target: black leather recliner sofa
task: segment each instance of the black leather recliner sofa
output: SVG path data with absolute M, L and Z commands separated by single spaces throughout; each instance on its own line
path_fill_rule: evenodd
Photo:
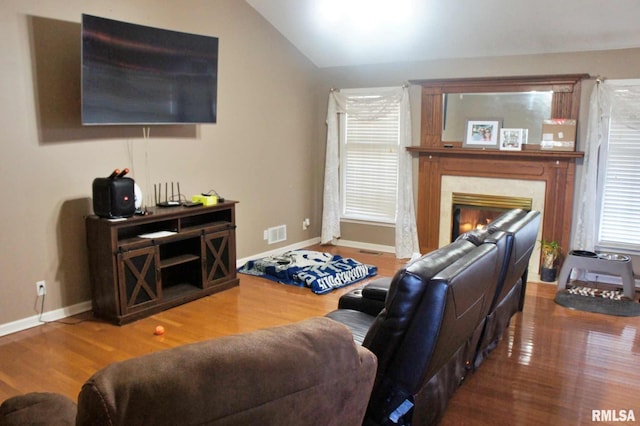
M 474 370 L 497 344 L 512 315 L 522 309 L 528 262 L 534 247 L 540 222 L 540 213 L 514 209 L 500 216 L 488 228 L 464 234 L 453 243 L 427 254 L 405 266 L 391 278 L 380 278 L 342 296 L 337 309 L 326 316 L 349 326 L 356 342 L 371 350 L 378 358 L 377 376 L 365 419 L 366 425 L 404 424 L 424 425 L 438 423 L 451 396 L 469 373 Z
M 481 341 L 474 359 L 474 367 L 477 368 L 486 357 L 497 345 L 509 324 L 512 316 L 519 311 L 523 311 L 528 274 L 528 269 L 530 258 L 536 243 L 542 215 L 537 211 L 526 212 L 522 210 L 511 210 L 489 224 L 485 238 L 481 243 L 493 243 L 497 239 L 504 239 L 506 247 L 504 254 L 503 264 L 494 298 L 487 317 Z

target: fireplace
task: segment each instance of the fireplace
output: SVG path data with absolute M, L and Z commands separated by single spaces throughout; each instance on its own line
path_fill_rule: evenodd
M 449 177 L 470 179 L 458 192 L 472 192 L 503 195 L 495 191 L 479 191 L 475 184 L 481 179 L 494 178 L 502 181 L 511 180 L 541 183 L 543 187 L 542 206 L 536 206 L 535 199 L 532 209 L 543 212 L 540 235 L 541 239 L 558 241 L 561 246 L 567 248 L 570 244 L 576 163 L 582 160 L 584 152 L 575 151 L 542 150 L 536 140 L 523 146 L 521 151 L 504 151 L 488 148 L 468 148 L 460 141 L 447 141 L 443 139 L 443 120 L 446 111 L 443 94 L 523 92 L 534 90 L 553 90 L 551 117 L 578 119 L 580 115 L 580 95 L 581 81 L 587 74 L 567 75 L 497 77 L 415 80 L 411 83 L 421 85 L 420 145 L 406 148 L 418 157 L 418 176 L 417 225 L 421 252 L 425 253 L 447 244 L 451 237 L 451 212 L 443 213 L 444 209 L 451 210 L 450 198 L 446 200 L 444 180 Z M 502 189 L 507 186 L 500 183 L 492 189 Z M 443 223 L 447 223 L 443 242 Z M 517 196 L 525 196 L 522 192 Z
M 545 196 L 548 187 L 544 181 L 504 178 L 491 178 L 472 176 L 442 176 L 439 189 L 439 201 L 440 209 L 439 213 L 438 242 L 439 247 L 445 246 L 451 242 L 455 204 L 480 205 L 485 206 L 489 210 L 499 211 L 498 215 L 504 211 L 513 208 L 519 208 L 540 211 L 543 217 L 546 215 Z M 537 273 L 539 266 L 539 244 L 536 244 L 530 262 L 530 272 Z M 538 232 L 537 240 L 542 239 L 542 228 Z
M 499 196 L 500 195 L 460 193 L 452 192 L 451 223 L 451 241 L 454 241 L 459 235 L 472 230 L 484 227 L 503 213 L 508 210 L 516 208 L 528 211 L 532 210 L 532 199 L 527 197 Z

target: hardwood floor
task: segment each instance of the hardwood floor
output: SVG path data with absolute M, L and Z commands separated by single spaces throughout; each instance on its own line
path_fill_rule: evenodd
M 586 424 L 592 422 L 592 410 L 615 410 L 614 416 L 631 410 L 640 423 L 640 318 L 615 317 L 568 310 L 554 303 L 555 286 L 532 282 L 528 285 L 524 312 L 514 316 L 502 342 L 456 392 L 449 403 L 442 425 L 481 425 Z M 158 350 L 215 337 L 293 322 L 312 316 L 321 316 L 336 308 L 339 296 L 349 290 L 349 286 L 319 297 L 306 289 L 282 285 L 242 274 L 240 286 L 120 327 L 96 320 L 88 313 L 0 338 L 0 401 L 17 394 L 34 391 L 55 391 L 76 399 L 81 386 L 92 373 L 110 363 Z M 390 275 L 403 264 L 392 255 L 361 252 L 357 249 L 321 247 L 326 250 L 378 266 L 380 275 Z M 162 337 L 153 334 L 156 325 L 163 325 L 167 331 Z

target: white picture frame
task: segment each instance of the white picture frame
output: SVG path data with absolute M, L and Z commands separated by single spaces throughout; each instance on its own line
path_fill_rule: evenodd
M 522 145 L 526 143 L 526 138 L 528 133 L 528 129 L 514 128 L 501 128 L 500 131 L 500 140 L 499 149 L 506 151 L 522 151 Z

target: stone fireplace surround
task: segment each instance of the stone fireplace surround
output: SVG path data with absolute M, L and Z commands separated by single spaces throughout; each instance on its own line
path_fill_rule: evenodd
M 418 232 L 421 252 L 426 253 L 448 243 L 444 234 L 450 233 L 451 219 L 451 185 L 461 186 L 456 192 L 472 192 L 502 195 L 502 191 L 508 191 L 504 195 L 521 196 L 531 196 L 534 209 L 542 212 L 542 225 L 539 235 L 541 239 L 558 241 L 562 247 L 569 247 L 571 227 L 575 174 L 575 160 L 583 157 L 583 153 L 579 152 L 529 150 L 518 152 L 508 152 L 493 150 L 477 150 L 461 148 L 445 148 L 411 147 L 407 150 L 418 155 L 419 167 L 417 217 Z M 539 254 L 534 253 L 531 273 L 538 273 Z M 449 211 L 443 211 L 447 207 Z
M 512 197 L 522 197 L 531 199 L 531 209 L 539 211 L 544 220 L 545 181 L 513 179 L 468 177 L 454 176 L 443 176 L 441 189 L 439 242 L 439 246 L 443 246 L 449 243 L 451 238 L 452 216 L 452 194 L 461 192 Z M 540 262 L 539 244 L 535 245 L 529 265 L 529 270 L 537 274 Z M 539 230 L 537 240 L 541 240 L 542 230 Z

